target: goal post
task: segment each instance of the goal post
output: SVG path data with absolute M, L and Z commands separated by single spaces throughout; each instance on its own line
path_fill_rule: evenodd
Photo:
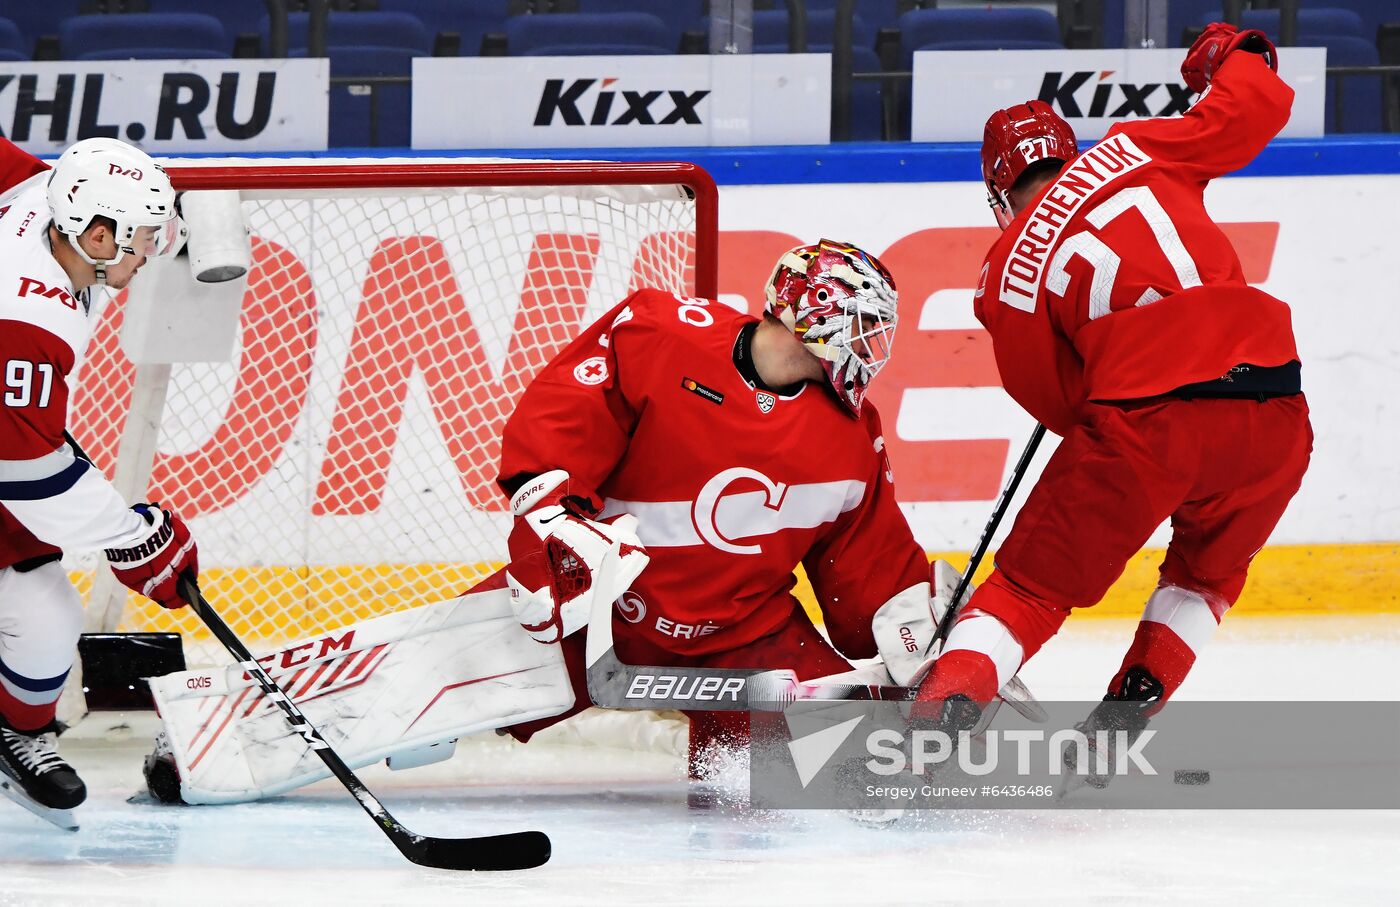
M 121 293 L 100 316 L 70 403 L 69 426 L 97 463 L 133 499 L 156 500 L 187 517 L 200 548 L 202 586 L 226 607 L 227 622 L 256 650 L 264 651 L 329 628 L 461 593 L 503 563 L 510 517 L 493 481 L 502 426 L 532 376 L 586 325 L 642 285 L 713 299 L 717 294 L 717 191 L 708 173 L 686 163 L 532 162 L 257 162 L 171 166 L 172 182 L 184 192 L 236 190 L 249 233 L 252 265 L 228 312 L 152 280 L 153 291 Z M 173 630 L 182 633 L 191 665 L 227 660 L 196 619 L 184 611 L 166 612 L 110 584 L 96 554 L 66 562 L 89 602 L 89 630 Z M 132 325 L 150 321 L 139 305 L 165 312 L 164 352 L 153 356 L 131 338 Z

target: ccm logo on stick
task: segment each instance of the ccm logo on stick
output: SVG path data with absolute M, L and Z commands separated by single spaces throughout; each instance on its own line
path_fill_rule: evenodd
M 737 702 L 738 693 L 743 690 L 745 682 L 744 678 L 694 677 L 685 677 L 673 675 L 652 675 L 640 674 L 635 676 L 626 693 L 627 699 L 671 699 L 705 701 L 720 701 L 726 699 Z

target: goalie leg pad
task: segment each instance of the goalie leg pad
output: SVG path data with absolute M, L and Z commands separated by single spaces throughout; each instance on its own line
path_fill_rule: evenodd
M 566 712 L 575 700 L 558 646 L 541 645 L 527 635 L 514 617 L 507 590 L 493 590 L 383 616 L 294 645 L 259 660 L 352 769 L 478 732 Z M 276 795 L 330 776 L 328 771 L 250 677 L 237 667 L 174 673 L 150 681 L 185 802 L 195 804 L 242 802 Z

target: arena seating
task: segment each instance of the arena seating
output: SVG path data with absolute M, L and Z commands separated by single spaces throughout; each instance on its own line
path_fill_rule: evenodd
M 677 53 L 678 47 L 670 43 L 670 30 L 664 21 L 650 13 L 634 12 L 609 13 L 565 13 L 511 17 L 506 24 L 507 52 L 513 56 L 561 56 L 650 54 L 659 55 Z
M 332 74 L 332 144 L 407 144 L 412 60 L 420 56 L 661 54 L 709 52 L 709 0 L 330 0 L 326 46 Z M 907 73 L 918 50 L 1006 50 L 1123 46 L 1125 5 L 1116 1 L 1026 4 L 1009 0 L 954 6 L 934 0 L 855 0 L 851 34 L 852 81 L 850 88 L 851 139 L 875 140 L 900 136 L 908 119 Z M 259 57 L 273 54 L 267 0 L 2 0 L 0 12 L 0 61 Z M 1392 0 L 1297 0 L 1296 44 L 1326 47 L 1331 67 L 1400 63 L 1400 4 Z M 835 48 L 837 0 L 754 0 L 754 53 L 831 52 Z M 1400 95 L 1400 75 L 1336 74 L 1328 77 L 1327 124 L 1328 131 L 1378 131 L 1400 116 L 1383 115 Z M 1224 17 L 1224 0 L 1169 0 L 1166 36 L 1174 46 L 1192 39 L 1205 23 Z M 1278 40 L 1284 28 L 1281 0 L 1246 0 L 1240 24 L 1262 29 Z M 288 0 L 288 56 L 308 54 L 309 0 Z M 805 15 L 791 17 L 797 2 Z
M 29 59 L 28 45 L 24 36 L 15 22 L 9 19 L 0 19 L 0 61 L 24 61 Z
M 126 15 L 104 16 L 75 16 L 60 23 L 59 45 L 65 58 L 79 60 L 158 59 L 214 59 L 231 57 L 233 43 L 219 19 L 200 13 L 138 13 Z

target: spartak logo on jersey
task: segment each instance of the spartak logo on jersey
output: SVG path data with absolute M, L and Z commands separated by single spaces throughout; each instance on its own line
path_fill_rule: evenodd
M 776 404 L 776 395 L 765 391 L 755 391 L 755 401 L 760 411 L 765 414 L 771 413 Z
M 638 594 L 629 590 L 616 600 L 615 605 L 619 615 L 629 623 L 635 624 L 639 623 L 645 618 L 647 611 L 645 600 Z

